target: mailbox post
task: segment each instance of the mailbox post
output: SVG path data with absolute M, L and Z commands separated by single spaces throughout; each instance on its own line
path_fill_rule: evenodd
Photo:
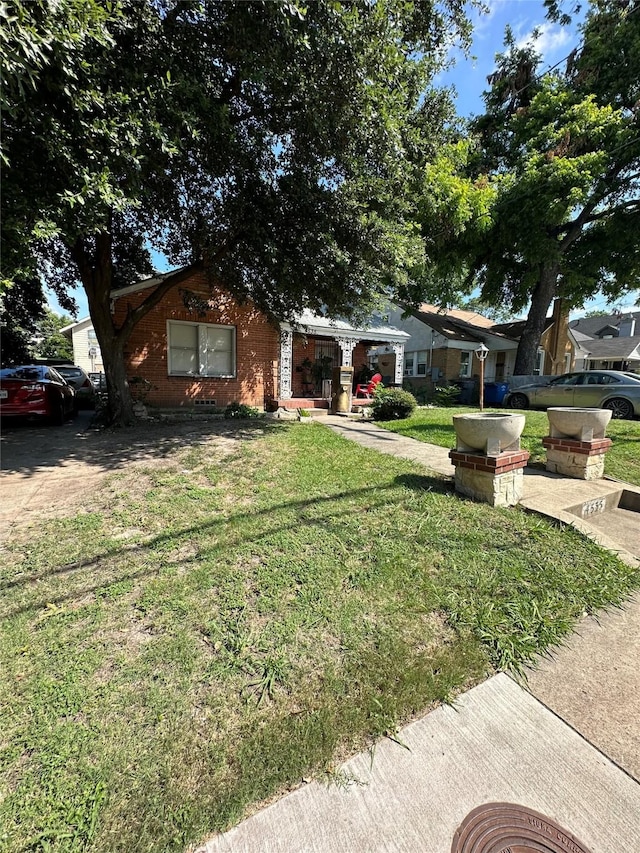
M 351 409 L 353 377 L 354 371 L 353 366 L 340 366 L 333 369 L 332 381 L 331 409 L 332 413 L 350 413 Z

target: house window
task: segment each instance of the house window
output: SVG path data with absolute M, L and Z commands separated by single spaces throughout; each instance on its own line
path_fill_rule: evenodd
M 404 375 L 411 377 L 415 375 L 415 359 L 417 354 L 414 352 L 409 353 L 405 353 L 404 370 Z
M 459 378 L 469 378 L 471 375 L 471 353 L 468 351 L 460 351 L 460 359 Z
M 426 376 L 427 372 L 428 355 L 427 351 L 418 351 L 417 354 L 417 376 Z
M 545 352 L 543 348 L 539 348 L 536 354 L 536 358 L 534 370 L 534 375 L 544 375 L 544 364 Z
M 168 349 L 168 375 L 231 377 L 235 376 L 235 328 L 231 326 L 223 326 L 208 324 L 199 324 L 176 321 L 168 321 L 167 327 Z

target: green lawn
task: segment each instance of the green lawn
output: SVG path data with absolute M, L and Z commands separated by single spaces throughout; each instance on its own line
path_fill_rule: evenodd
M 250 807 L 314 774 L 343 784 L 334 767 L 342 758 L 384 736 L 394 737 L 400 723 L 480 681 L 497 668 L 518 668 L 567 633 L 583 613 L 623 600 L 640 582 L 640 574 L 576 532 L 518 510 L 495 509 L 456 497 L 450 483 L 410 463 L 360 448 L 323 426 L 245 422 L 244 439 L 231 446 L 205 438 L 171 452 L 155 465 L 134 464 L 109 478 L 92 496 L 94 509 L 34 527 L 0 549 L 0 749 L 0 849 L 8 851 L 175 851 L 239 820 Z
M 605 475 L 636 485 L 640 485 L 640 420 L 610 420 L 606 434 L 613 443 L 605 458 Z M 463 407 L 451 408 L 428 408 L 420 407 L 410 419 L 391 422 L 380 422 L 379 426 L 411 438 L 445 447 L 453 447 L 455 443 L 452 416 L 459 413 L 477 412 L 478 408 Z M 528 464 L 543 467 L 546 453 L 541 439 L 549 433 L 546 411 L 525 411 L 526 423 L 522 438 L 521 445 L 532 454 Z M 503 409 L 486 408 L 485 411 L 508 411 Z

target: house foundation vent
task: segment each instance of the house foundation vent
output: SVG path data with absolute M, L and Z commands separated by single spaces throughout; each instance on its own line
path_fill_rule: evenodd
M 216 400 L 208 398 L 203 398 L 201 399 L 195 399 L 193 404 L 197 407 L 216 407 Z

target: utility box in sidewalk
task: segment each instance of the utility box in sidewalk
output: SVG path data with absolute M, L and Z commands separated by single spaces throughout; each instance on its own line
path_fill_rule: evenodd
M 351 409 L 353 379 L 354 369 L 352 366 L 341 366 L 334 369 L 332 375 L 332 384 L 331 411 L 334 413 L 349 413 Z

